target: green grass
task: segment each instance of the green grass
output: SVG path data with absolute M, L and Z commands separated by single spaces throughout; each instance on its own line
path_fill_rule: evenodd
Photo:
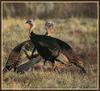
M 94 89 L 92 88 L 96 89 L 97 87 L 97 31 L 98 33 L 97 26 L 97 21 L 96 19 L 88 18 L 73 18 L 75 17 L 63 20 L 54 20 L 55 22 L 55 27 L 54 25 L 55 31 L 53 35 L 53 36 L 62 40 L 66 42 L 71 45 L 76 53 L 76 54 L 82 58 L 86 68 L 87 72 L 88 73 L 86 77 L 83 77 L 83 76 L 79 74 L 79 69 L 73 66 L 72 67 L 68 67 L 66 72 L 59 73 L 57 72 L 51 72 L 47 71 L 45 72 L 39 71 L 27 72 L 24 74 L 18 74 L 13 72 L 9 72 L 4 75 L 3 76 L 3 82 L 2 84 L 3 88 L 13 88 L 11 89 L 18 88 L 16 89 L 27 88 L 31 89 L 34 88 L 56 88 L 75 89 Z M 3 55 L 2 59 L 3 57 L 2 63 L 3 61 L 2 68 L 3 68 L 12 49 L 18 44 L 28 39 L 28 32 L 24 27 L 25 20 L 21 19 L 4 19 L 3 22 Z M 34 33 L 43 34 L 45 33 L 44 26 L 43 28 L 45 21 L 43 20 L 35 20 L 37 26 Z

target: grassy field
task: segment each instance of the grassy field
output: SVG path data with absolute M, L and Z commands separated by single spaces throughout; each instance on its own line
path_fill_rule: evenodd
M 76 67 L 72 65 L 71 67 L 67 67 L 65 72 L 59 72 L 61 73 L 56 72 L 42 71 L 32 71 L 34 72 L 29 71 L 24 74 L 18 74 L 13 72 L 9 72 L 4 75 L 3 74 L 2 85 L 3 88 L 12 89 L 16 88 L 17 89 L 21 89 L 26 88 L 33 89 L 33 88 L 37 89 L 41 88 L 42 89 L 47 88 L 71 89 L 96 89 L 98 84 L 97 83 L 98 76 L 97 74 L 99 69 L 97 67 L 97 42 L 98 44 L 97 35 L 98 30 L 97 27 L 97 19 L 87 18 L 76 18 L 72 17 L 74 18 L 70 18 L 62 20 L 54 20 L 55 24 L 54 29 L 55 27 L 55 31 L 53 35 L 53 36 L 62 40 L 71 45 L 74 50 L 78 56 L 80 56 L 85 64 L 86 70 L 87 70 L 87 74 L 84 78 L 83 76 L 79 74 L 79 69 Z M 24 27 L 25 20 L 23 19 L 4 19 L 3 22 L 3 45 L 2 68 L 2 70 L 12 49 L 18 44 L 28 39 L 28 32 Z M 37 20 L 39 19 L 35 20 L 37 26 L 34 32 L 39 34 L 43 34 L 45 33 L 44 26 L 45 21 L 43 20 Z

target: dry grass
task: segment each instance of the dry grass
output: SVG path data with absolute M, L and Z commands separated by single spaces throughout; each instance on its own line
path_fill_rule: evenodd
M 96 80 L 96 74 L 92 74 L 92 75 L 88 77 L 90 78 L 84 78 L 76 72 L 76 73 L 69 72 L 69 71 L 66 73 L 58 73 L 46 71 L 47 72 L 35 71 L 33 72 L 25 72 L 27 73 L 20 75 L 22 74 L 18 74 L 11 72 L 10 72 L 5 75 L 4 74 L 3 82 L 4 80 L 3 86 L 6 88 L 18 88 L 16 89 L 21 88 L 80 88 L 78 89 L 83 88 L 96 88 L 97 84 L 96 83 L 97 78 Z M 90 81 L 87 80 L 91 79 Z M 92 79 L 93 77 L 95 79 Z
M 70 19 L 60 20 L 54 20 L 55 22 L 55 32 L 53 36 L 62 40 L 63 40 L 71 45 L 78 56 L 80 56 L 84 61 L 86 67 L 87 73 L 88 71 L 87 77 L 84 77 L 78 73 L 79 69 L 73 66 L 68 68 L 66 72 L 57 73 L 59 72 L 51 72 L 47 71 L 45 72 L 39 71 L 27 72 L 24 74 L 18 74 L 13 72 L 9 72 L 4 75 L 3 76 L 3 82 L 2 84 L 3 88 L 10 88 L 14 89 L 15 88 L 19 89 L 24 88 L 57 88 L 76 89 L 87 89 L 92 88 L 96 89 L 97 87 L 97 31 L 98 33 L 97 26 L 97 21 L 96 19 L 84 18 L 68 18 Z M 3 58 L 2 63 L 3 61 L 2 67 L 2 69 L 4 65 L 11 50 L 12 49 L 18 44 L 28 39 L 28 31 L 24 29 L 24 24 L 25 20 L 21 19 L 8 19 L 10 20 L 4 19 L 3 22 Z M 43 26 L 45 21 L 43 20 L 35 20 L 37 27 L 35 30 L 36 33 L 43 34 L 45 33 L 44 27 Z

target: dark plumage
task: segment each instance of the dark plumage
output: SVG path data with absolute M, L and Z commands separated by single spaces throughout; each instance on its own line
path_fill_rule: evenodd
M 21 52 L 23 46 L 25 46 L 27 50 L 29 48 L 29 46 L 32 46 L 34 48 L 34 45 L 33 46 L 30 40 L 25 41 L 16 46 L 11 52 L 6 63 L 5 67 L 4 67 L 3 72 L 7 72 L 7 70 L 10 70 L 14 68 L 14 71 L 18 65 L 20 61 L 22 53 Z M 26 45 L 28 45 L 26 46 Z M 27 47 L 28 46 L 28 47 Z
M 32 42 L 35 46 L 35 47 L 40 55 L 40 57 L 41 55 L 43 59 L 48 60 L 52 62 L 54 62 L 54 60 L 60 61 L 61 60 L 57 60 L 57 58 L 60 52 L 61 52 L 70 60 L 68 61 L 74 64 L 78 67 L 85 73 L 87 72 L 85 70 L 83 64 L 78 58 L 75 54 L 70 46 L 66 43 L 56 38 L 55 38 L 48 36 L 42 35 L 38 35 L 32 32 L 30 34 L 30 38 Z
M 64 63 L 57 59 L 57 58 L 61 52 L 62 53 L 69 59 L 69 62 L 74 64 L 80 68 L 81 68 L 84 73 L 86 73 L 85 69 L 84 68 L 83 62 L 80 61 L 80 60 L 75 54 L 71 47 L 71 46 L 64 42 L 56 38 L 51 37 L 49 36 L 41 35 L 37 35 L 32 32 L 31 32 L 30 36 L 31 40 L 25 41 L 15 47 L 11 52 L 9 56 L 6 64 L 3 70 L 5 73 L 7 70 L 11 70 L 13 67 L 15 71 L 20 61 L 21 57 L 21 51 L 22 47 L 26 45 L 27 44 L 28 46 L 32 46 L 34 50 L 35 47 L 36 48 L 38 52 L 43 59 L 45 59 L 45 62 L 44 63 L 48 60 L 52 62 L 53 64 L 55 61 L 55 60 L 60 62 L 62 63 Z M 35 50 L 33 52 L 31 57 L 28 56 L 27 53 L 25 53 L 28 59 L 32 59 L 34 57 L 33 54 Z M 28 48 L 30 47 L 26 47 L 26 49 Z M 32 43 L 33 41 L 33 45 Z
M 56 42 L 55 40 L 50 37 L 47 36 L 47 37 L 44 35 L 36 35 L 32 33 L 31 34 L 30 38 L 31 38 L 33 43 L 35 46 L 35 47 L 40 55 L 44 58 L 42 59 L 45 59 L 45 62 L 47 60 L 53 62 L 55 61 L 53 60 L 59 61 L 55 58 L 57 58 L 60 52 L 60 47 Z M 37 36 L 38 36 L 38 37 L 37 38 Z M 49 40 L 50 40 L 50 41 L 49 42 Z

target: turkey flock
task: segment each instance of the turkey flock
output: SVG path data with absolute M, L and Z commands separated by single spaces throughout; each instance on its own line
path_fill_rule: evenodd
M 46 62 L 50 62 L 52 65 L 52 70 L 55 70 L 56 68 L 56 66 L 55 62 L 58 62 L 63 65 L 67 66 L 67 62 L 65 61 L 63 61 L 59 59 L 59 55 L 63 55 L 66 59 L 68 59 L 67 61 L 71 64 L 73 64 L 80 69 L 82 73 L 86 74 L 86 70 L 85 69 L 84 64 L 80 59 L 75 53 L 70 45 L 59 39 L 52 37 L 53 27 L 54 23 L 51 21 L 47 21 L 45 24 L 46 33 L 44 35 L 40 35 L 33 32 L 35 27 L 35 24 L 32 19 L 30 19 L 26 21 L 27 26 L 28 24 L 29 35 L 30 39 L 23 42 L 19 44 L 15 47 L 13 49 L 9 55 L 9 56 L 6 63 L 4 68 L 3 69 L 3 73 L 5 73 L 12 70 L 15 72 L 19 73 L 23 73 L 29 70 L 31 68 L 35 66 L 33 65 L 39 63 L 42 59 L 43 61 L 43 66 L 45 66 Z M 25 54 L 28 60 L 29 61 L 25 63 L 20 65 L 20 62 L 22 54 L 22 49 Z M 27 50 L 31 50 L 31 54 L 30 56 L 27 52 Z M 59 69 L 58 67 L 57 69 Z

